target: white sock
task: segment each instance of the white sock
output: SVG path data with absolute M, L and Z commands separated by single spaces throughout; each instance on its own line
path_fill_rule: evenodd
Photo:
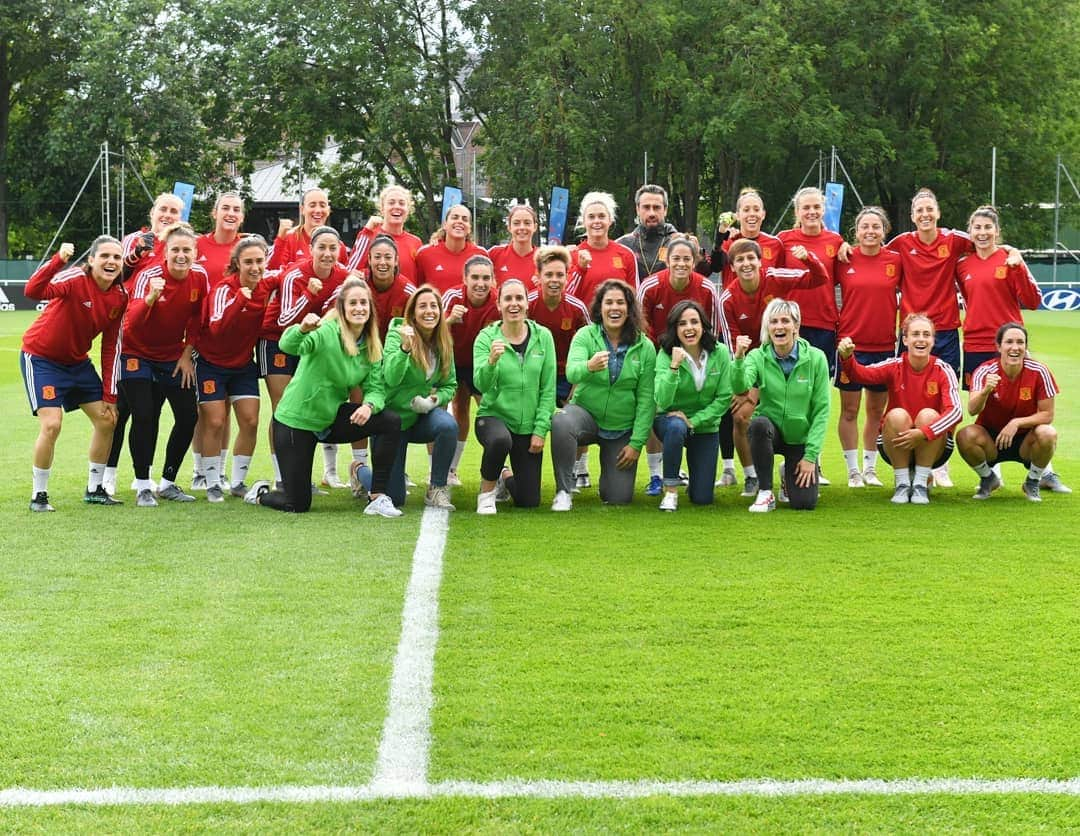
M 894 475 L 895 485 L 898 487 L 906 487 L 910 486 L 910 469 L 907 467 L 902 467 L 894 469 Z
M 46 492 L 51 471 L 51 468 L 41 468 L 33 467 L 33 493 L 31 498 L 42 492 Z
M 749 466 L 744 466 L 743 470 L 745 478 L 757 478 L 757 474 L 755 466 L 751 465 L 747 465 Z
M 234 455 L 232 462 L 232 485 L 237 485 L 245 482 L 250 466 L 251 456 Z
M 1029 479 L 1040 480 L 1043 476 L 1047 468 L 1037 466 L 1033 464 L 1029 467 L 1028 477 Z
M 158 488 L 159 492 L 162 491 L 175 484 L 172 480 L 161 478 L 158 483 Z
M 984 460 L 983 462 L 977 465 L 973 466 L 973 468 L 978 475 L 983 478 L 990 476 L 994 469 Z
M 275 483 L 279 483 L 282 482 L 282 477 L 278 459 L 275 453 L 271 453 L 270 457 L 274 474 Z
M 103 481 L 108 482 L 115 485 L 117 476 L 117 467 L 105 466 L 104 472 Z
M 658 453 L 647 453 L 647 461 L 650 477 L 657 477 L 661 476 L 662 470 L 663 452 Z
M 221 480 L 221 460 L 220 456 L 203 456 L 203 462 L 204 472 L 206 479 L 207 487 L 219 485 Z
M 225 472 L 229 452 L 228 448 L 223 448 L 220 452 L 221 473 L 224 474 Z
M 876 450 L 866 450 L 863 454 L 863 469 L 876 469 L 876 463 L 878 455 Z
M 139 479 L 135 478 L 135 491 L 152 490 L 151 481 L 149 478 L 145 479 Z
M 458 441 L 456 445 L 455 453 L 452 459 L 450 470 L 457 471 L 461 459 L 466 445 L 466 441 Z
M 846 464 L 849 471 L 858 469 L 858 449 L 849 449 L 847 450 L 843 450 L 843 455 Z
M 586 450 L 576 459 L 574 471 L 575 475 L 583 475 L 588 473 L 588 451 Z
M 105 468 L 105 463 L 100 463 L 90 462 L 88 473 L 88 491 L 95 492 L 102 484 Z
M 932 468 L 923 466 L 915 465 L 915 479 L 914 484 L 917 486 L 921 486 L 926 487 L 932 472 Z
M 193 451 L 193 476 L 205 475 L 204 466 L 202 454 Z
M 352 454 L 353 460 L 360 463 L 361 466 L 368 466 L 368 448 L 364 448 L 352 448 Z
M 734 470 L 734 459 L 722 459 L 722 470 Z
M 324 469 L 327 474 L 337 474 L 337 446 L 334 444 L 322 444 L 322 449 L 324 461 Z
M 1003 477 L 1001 463 L 999 462 L 993 465 L 990 469 L 1003 483 Z

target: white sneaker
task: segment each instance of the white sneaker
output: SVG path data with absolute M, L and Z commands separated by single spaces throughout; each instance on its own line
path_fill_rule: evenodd
M 934 486 L 942 488 L 952 488 L 954 484 L 950 477 L 948 463 L 933 471 Z
M 335 489 L 345 488 L 349 486 L 341 480 L 336 470 L 325 470 L 322 479 L 322 485 Z
M 591 488 L 591 479 L 588 472 L 575 474 L 575 481 L 574 492 L 578 492 L 583 489 Z
M 736 486 L 738 483 L 736 472 L 733 468 L 726 468 L 722 471 L 720 479 L 716 481 L 714 487 L 727 487 Z
M 566 512 L 572 510 L 572 498 L 571 494 L 565 491 L 558 491 L 554 496 L 551 508 L 552 512 Z
M 496 502 L 496 490 L 477 493 L 477 514 L 484 515 L 494 515 L 497 513 Z
M 192 475 L 191 490 L 194 491 L 205 491 L 207 488 L 207 483 L 205 475 L 206 474 L 197 472 Z
M 211 485 L 206 488 L 206 492 L 207 500 L 212 503 L 223 503 L 225 500 L 224 493 L 219 485 Z
M 776 500 L 772 491 L 760 490 L 754 503 L 750 506 L 748 510 L 753 513 L 767 513 L 775 510 L 776 506 Z
M 399 517 L 403 515 L 402 511 L 394 506 L 393 502 L 388 494 L 382 494 L 369 502 L 365 508 L 363 513 L 366 515 L 379 516 L 390 518 Z
M 271 487 L 271 483 L 267 480 L 260 480 L 253 483 L 243 498 L 244 503 L 255 505 L 259 504 L 258 500 L 261 496 L 270 491 Z
M 512 497 L 507 487 L 503 473 L 508 472 L 504 470 L 499 476 L 494 489 L 495 496 L 495 500 L 497 503 L 510 501 Z
M 866 467 L 862 473 L 863 484 L 870 487 L 883 487 L 883 484 L 878 476 L 874 467 Z
M 106 493 L 110 496 L 115 497 L 117 488 L 115 480 L 103 480 L 102 485 Z
M 429 487 L 425 497 L 425 506 L 451 511 L 456 510 L 450 499 L 450 493 L 448 487 Z
M 827 478 L 825 476 L 821 468 L 820 463 L 817 466 L 817 474 L 818 482 L 820 486 L 827 486 L 831 485 L 831 481 Z
M 850 469 L 848 475 L 848 488 L 861 488 L 865 487 L 865 484 L 862 473 L 857 469 Z
M 448 471 L 447 483 L 447 487 L 460 487 L 462 483 L 456 471 L 452 469 Z
M 673 512 L 677 510 L 678 504 L 678 494 L 675 492 L 671 492 L 665 491 L 659 505 L 659 511 Z

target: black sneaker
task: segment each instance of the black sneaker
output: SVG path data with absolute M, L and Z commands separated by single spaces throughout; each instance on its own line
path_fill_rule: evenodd
M 113 506 L 122 505 L 123 502 L 114 498 L 107 493 L 103 485 L 99 485 L 93 492 L 87 489 L 82 500 L 88 504 L 94 504 L 108 506 Z
M 1038 479 L 1029 477 L 1025 479 L 1023 486 L 1023 491 L 1028 500 L 1034 502 L 1041 502 L 1040 487 L 1040 483 Z
M 33 498 L 29 504 L 29 509 L 33 512 L 54 512 L 55 508 L 50 504 L 47 492 L 43 491 L 37 493 Z

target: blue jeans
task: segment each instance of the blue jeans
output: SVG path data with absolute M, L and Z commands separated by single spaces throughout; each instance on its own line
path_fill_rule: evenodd
M 403 506 L 406 497 L 405 474 L 406 453 L 409 443 L 433 443 L 430 487 L 446 487 L 449 468 L 456 449 L 458 430 L 457 421 L 444 409 L 440 407 L 420 416 L 410 429 L 402 431 L 397 455 L 390 472 L 387 491 L 395 506 Z
M 680 418 L 657 414 L 653 426 L 654 432 L 663 445 L 663 482 L 666 487 L 680 485 L 679 470 L 684 448 L 686 452 L 689 477 L 687 492 L 691 502 L 695 504 L 711 504 L 714 499 L 714 486 L 719 450 L 719 432 L 690 433 L 687 424 Z

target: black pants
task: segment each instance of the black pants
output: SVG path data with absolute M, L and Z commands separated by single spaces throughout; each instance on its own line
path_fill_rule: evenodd
M 721 458 L 726 459 L 734 459 L 735 448 L 733 436 L 734 424 L 732 412 L 729 408 L 722 418 L 719 427 L 719 434 Z
M 769 418 L 763 415 L 757 415 L 750 421 L 748 434 L 752 460 L 758 476 L 760 490 L 773 490 L 773 461 L 775 455 L 782 455 L 784 459 L 784 469 L 785 483 L 791 508 L 798 510 L 813 510 L 816 506 L 819 494 L 819 486 L 816 479 L 810 487 L 801 487 L 795 483 L 796 468 L 805 455 L 805 444 L 793 444 L 785 441 L 779 427 Z
M 121 380 L 118 387 L 129 403 L 131 418 L 131 429 L 129 437 L 129 447 L 136 479 L 148 479 L 158 438 L 159 424 L 163 404 L 168 401 L 173 415 L 174 424 L 167 443 L 165 463 L 161 475 L 164 480 L 175 481 L 178 471 L 191 444 L 197 419 L 197 407 L 194 389 L 160 385 L 152 380 Z
M 311 507 L 311 477 L 314 452 L 320 443 L 340 444 L 348 443 L 371 436 L 377 436 L 372 446 L 372 493 L 384 493 L 398 447 L 400 434 L 400 417 L 390 409 L 374 413 L 364 425 L 356 425 L 349 420 L 358 407 L 356 403 L 343 403 L 339 409 L 334 422 L 324 434 L 293 428 L 273 418 L 272 427 L 275 449 L 282 476 L 282 489 L 268 492 L 261 497 L 260 504 L 283 512 L 306 513 Z
M 117 421 L 114 429 L 112 443 L 107 461 L 107 467 L 117 467 L 123 446 L 125 433 L 131 414 L 129 405 L 122 388 L 118 384 L 117 399 Z
M 474 426 L 475 434 L 484 451 L 481 462 L 481 478 L 488 481 L 496 481 L 509 455 L 513 477 L 506 479 L 506 486 L 515 505 L 519 507 L 537 507 L 540 502 L 540 485 L 543 454 L 529 452 L 532 434 L 512 434 L 502 420 L 489 416 L 476 418 Z

